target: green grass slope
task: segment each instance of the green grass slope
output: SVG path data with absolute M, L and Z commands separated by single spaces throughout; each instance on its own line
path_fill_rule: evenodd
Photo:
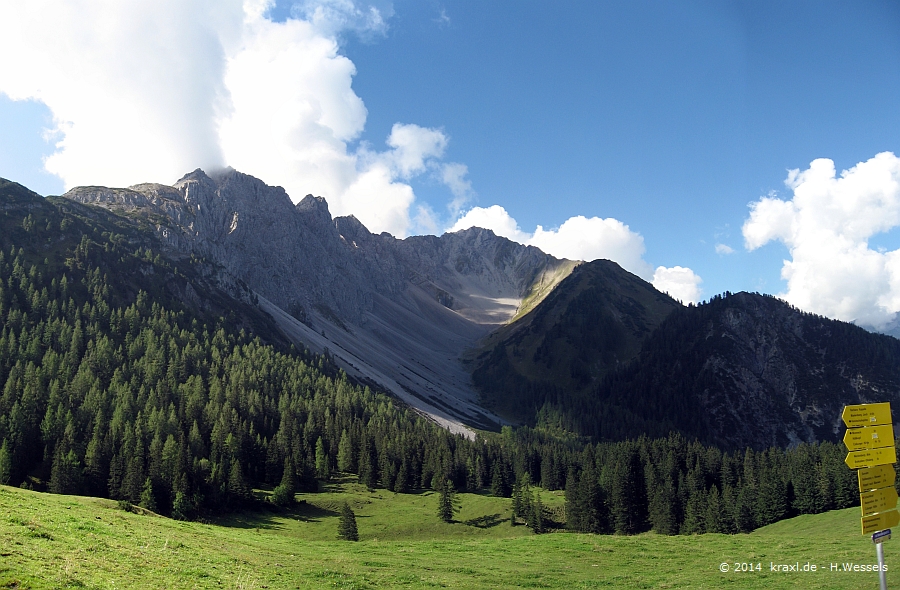
M 398 495 L 380 490 L 372 492 L 354 484 L 341 484 L 329 494 L 306 494 L 294 512 L 248 512 L 211 523 L 190 523 L 121 511 L 113 501 L 44 494 L 0 486 L 0 588 L 607 588 L 871 588 L 877 585 L 876 572 L 843 571 L 844 564 L 874 564 L 875 549 L 869 539 L 858 534 L 858 509 L 850 509 L 783 521 L 747 535 L 708 535 L 669 537 L 652 534 L 624 537 L 554 533 L 536 536 L 524 527 L 509 527 L 507 500 L 461 493 L 462 510 L 453 524 L 440 523 L 434 513 L 437 499 L 433 494 Z M 359 543 L 336 541 L 337 508 L 345 499 L 355 508 L 361 539 Z M 890 540 L 886 547 L 888 570 L 889 587 L 900 583 L 898 551 Z M 734 571 L 735 564 L 759 564 L 760 571 Z M 799 565 L 798 571 L 772 571 L 772 565 Z M 544 499 L 550 506 L 561 503 L 560 496 L 544 493 Z M 807 563 L 818 566 L 816 571 L 802 571 Z

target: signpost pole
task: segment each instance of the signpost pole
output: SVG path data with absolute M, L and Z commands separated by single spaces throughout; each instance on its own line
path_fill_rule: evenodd
M 876 543 L 877 560 L 879 566 L 879 570 L 880 590 L 887 590 L 886 578 L 885 563 L 884 558 L 883 543 Z

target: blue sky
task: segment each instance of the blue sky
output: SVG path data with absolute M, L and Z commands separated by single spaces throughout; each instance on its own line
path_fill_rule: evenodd
M 550 231 L 575 216 L 618 220 L 643 239 L 642 267 L 648 280 L 656 267 L 687 267 L 700 277 L 701 299 L 723 291 L 747 290 L 790 295 L 813 311 L 850 320 L 861 317 L 858 307 L 846 312 L 826 302 L 809 300 L 781 278 L 782 260 L 794 258 L 799 242 L 775 235 L 748 252 L 742 230 L 754 204 L 766 195 L 788 201 L 795 195 L 785 184 L 790 169 L 806 170 L 818 158 L 832 159 L 838 174 L 883 152 L 900 153 L 900 6 L 895 2 L 531 2 L 499 3 L 410 0 L 371 3 L 331 0 L 276 4 L 264 14 L 272 22 L 303 20 L 314 24 L 318 35 L 338 41 L 337 53 L 353 62 L 352 91 L 364 107 L 361 124 L 358 109 L 341 116 L 358 118 L 338 139 L 359 166 L 381 161 L 393 198 L 409 210 L 406 231 L 443 230 L 472 207 L 501 206 L 527 236 L 539 225 Z M 53 124 L 50 109 L 37 101 L 13 101 L 0 95 L 0 176 L 17 180 L 44 194 L 63 191 L 64 182 L 43 170 L 42 158 L 54 153 L 54 145 L 41 137 Z M 443 134 L 403 167 L 404 148 L 385 144 L 398 123 Z M 900 248 L 897 232 L 888 227 L 860 238 L 874 251 L 890 252 Z M 467 184 L 455 193 L 440 173 L 449 162 L 465 166 Z M 338 214 L 365 207 L 345 186 L 341 197 L 326 196 Z M 238 155 L 223 142 L 224 162 L 243 170 L 254 166 L 252 157 Z M 867 302 L 895 312 L 883 296 Z M 309 190 L 325 192 L 330 185 L 324 179 Z M 180 169 L 185 172 L 199 165 L 188 157 Z M 256 172 L 266 182 L 294 186 Z M 173 182 L 176 178 L 133 178 Z M 887 270 L 881 282 L 892 284 Z

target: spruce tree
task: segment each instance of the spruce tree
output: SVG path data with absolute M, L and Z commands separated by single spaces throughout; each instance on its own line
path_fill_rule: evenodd
M 544 518 L 544 509 L 540 493 L 536 491 L 534 500 L 531 504 L 530 517 L 529 515 L 527 525 L 537 534 L 545 533 Z
M 346 429 L 342 433 L 338 447 L 337 464 L 338 470 L 342 472 L 354 472 L 355 470 L 353 450 L 351 438 Z
M 328 481 L 331 476 L 330 459 L 325 450 L 323 439 L 319 437 L 316 443 L 315 452 L 315 464 L 316 476 L 319 480 Z
M 409 469 L 406 457 L 404 456 L 402 460 L 394 482 L 393 491 L 399 493 L 406 493 L 409 491 L 408 476 Z
M 490 487 L 492 496 L 497 497 L 505 497 L 505 483 L 499 459 L 493 462 L 492 475 Z
M 616 532 L 622 534 L 635 534 L 644 530 L 647 517 L 647 501 L 645 479 L 643 466 L 637 448 L 627 448 L 617 463 L 614 476 L 612 482 L 611 501 L 615 527 Z
M 150 477 L 147 477 L 141 494 L 139 506 L 152 512 L 157 512 L 157 507 L 152 482 Z
M 342 540 L 355 541 L 359 540 L 355 514 L 347 502 L 344 502 L 341 508 L 338 529 L 338 538 Z
M 241 466 L 239 460 L 233 460 L 230 471 L 227 489 L 230 495 L 240 501 L 248 501 L 252 496 L 251 491 L 244 478 Z
M 440 485 L 438 509 L 437 514 L 441 520 L 448 523 L 452 522 L 456 512 L 458 512 L 459 508 L 454 487 L 452 481 L 448 478 L 444 478 L 443 483 Z
M 12 469 L 11 458 L 8 447 L 7 441 L 5 439 L 0 447 L 0 484 L 5 485 L 10 485 Z
M 294 465 L 288 456 L 285 460 L 283 473 L 281 482 L 273 491 L 271 498 L 272 502 L 279 506 L 287 506 L 293 503 L 296 489 Z
M 79 492 L 81 487 L 81 467 L 73 450 L 64 453 L 59 446 L 56 451 L 51 469 L 50 490 L 52 493 L 63 494 L 75 494 Z

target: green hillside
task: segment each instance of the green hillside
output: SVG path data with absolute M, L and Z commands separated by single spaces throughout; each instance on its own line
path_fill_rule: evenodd
M 578 265 L 536 304 L 528 298 L 514 321 L 491 334 L 479 348 L 468 353 L 474 381 L 488 407 L 514 420 L 534 424 L 541 410 L 551 408 L 569 429 L 588 434 L 587 429 L 578 427 L 574 416 L 581 413 L 583 399 L 594 385 L 639 354 L 642 343 L 670 313 L 680 306 L 672 298 L 655 290 L 651 285 L 608 260 L 597 260 Z M 597 419 L 597 413 L 592 411 L 587 419 Z
M 122 511 L 114 501 L 71 496 L 51 495 L 0 486 L 0 588 L 494 588 L 871 588 L 877 585 L 877 573 L 842 571 L 845 563 L 873 564 L 875 552 L 872 542 L 858 533 L 858 508 L 788 519 L 749 534 L 731 535 L 712 534 L 668 537 L 649 533 L 628 537 L 561 533 L 533 536 L 527 528 L 508 526 L 508 500 L 461 493 L 462 510 L 453 524 L 442 524 L 435 515 L 436 497 L 432 492 L 407 495 L 378 490 L 373 492 L 354 484 L 340 484 L 328 494 L 303 494 L 295 511 L 250 512 L 214 523 L 192 523 Z M 353 543 L 335 540 L 338 519 L 336 507 L 346 499 L 356 510 L 361 542 Z M 890 540 L 885 547 L 888 565 L 889 586 L 900 583 L 898 551 Z M 817 572 L 774 572 L 771 564 L 816 564 Z M 761 571 L 721 573 L 721 564 L 758 563 Z M 545 493 L 547 504 L 558 505 L 560 497 Z

